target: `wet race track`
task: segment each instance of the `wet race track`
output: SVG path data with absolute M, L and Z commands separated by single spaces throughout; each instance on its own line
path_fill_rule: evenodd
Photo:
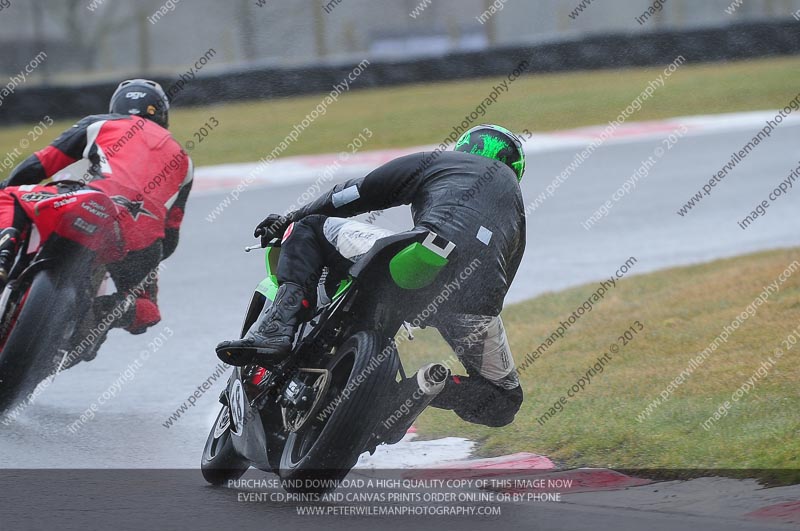
M 305 183 L 249 189 L 212 223 L 205 218 L 226 194 L 222 192 L 200 192 L 190 199 L 177 253 L 167 261 L 161 276 L 159 298 L 164 320 L 144 336 L 134 337 L 115 330 L 96 360 L 60 375 L 38 399 L 0 432 L 0 466 L 7 468 L 197 468 L 205 438 L 217 409 L 217 399 L 225 377 L 219 374 L 213 348 L 218 341 L 237 335 L 253 288 L 263 276 L 263 254 L 241 252 L 244 246 L 253 244 L 252 227 L 268 213 L 284 211 L 309 185 Z M 507 301 L 519 301 L 544 292 L 610 277 L 631 257 L 637 258 L 628 274 L 638 274 L 674 265 L 693 263 L 765 249 L 800 245 L 799 191 L 793 189 L 779 199 L 745 231 L 736 225 L 798 165 L 797 140 L 800 127 L 794 122 L 780 128 L 684 217 L 675 212 L 753 136 L 753 129 L 685 136 L 660 158 L 630 194 L 615 203 L 609 214 L 588 231 L 581 225 L 662 145 L 663 137 L 612 143 L 600 148 L 528 217 L 527 253 Z M 182 506 L 184 517 L 201 521 L 232 509 L 248 524 L 287 521 L 296 514 L 290 504 L 236 504 L 235 491 L 206 488 L 198 472 L 186 472 L 167 490 L 173 498 L 146 502 L 148 515 Z M 502 519 L 511 527 L 518 523 L 529 529 L 543 528 L 594 529 L 619 517 L 612 511 L 550 505 L 505 510 Z M 530 153 L 523 191 L 526 203 L 532 202 L 575 157 L 574 147 Z M 650 513 L 626 516 L 628 528 L 673 529 L 660 516 Z M 399 230 L 410 227 L 409 209 L 399 208 L 380 217 L 377 224 Z M 67 429 L 116 382 L 120 382 L 111 400 L 104 400 L 93 417 L 71 431 Z M 143 507 L 120 487 L 119 497 L 111 490 L 94 495 L 115 497 L 132 518 Z M 377 520 L 346 518 L 336 520 L 348 529 L 373 528 Z M 55 476 L 47 488 L 68 493 L 73 483 L 63 474 Z M 292 522 L 294 528 L 316 527 L 322 520 L 306 517 Z M 188 406 L 189 397 L 213 375 L 215 382 Z M 187 405 L 180 418 L 164 426 L 185 400 Z M 462 523 L 485 528 L 486 521 L 461 519 Z M 357 176 L 341 170 L 335 181 Z M 701 524 L 708 529 L 717 529 L 707 521 Z M 126 369 L 130 378 L 119 380 Z

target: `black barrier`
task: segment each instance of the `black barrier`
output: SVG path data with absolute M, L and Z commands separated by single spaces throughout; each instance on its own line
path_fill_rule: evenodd
M 572 40 L 524 46 L 497 48 L 480 52 L 460 52 L 440 56 L 402 60 L 372 60 L 353 84 L 355 89 L 372 87 L 506 75 L 524 59 L 530 62 L 528 73 L 597 69 L 668 64 L 681 54 L 691 63 L 742 59 L 800 53 L 800 32 L 796 21 L 735 24 L 722 27 L 640 33 L 619 33 L 588 36 Z M 342 81 L 353 69 L 354 63 L 297 67 L 275 67 L 237 71 L 198 77 L 185 85 L 174 101 L 179 107 L 223 102 L 264 99 L 330 92 L 333 85 Z M 72 118 L 105 111 L 106 102 L 116 86 L 116 81 L 80 85 L 21 88 L 7 104 L 0 107 L 0 123 L 35 121 L 46 115 L 56 118 Z M 156 77 L 166 90 L 178 79 Z

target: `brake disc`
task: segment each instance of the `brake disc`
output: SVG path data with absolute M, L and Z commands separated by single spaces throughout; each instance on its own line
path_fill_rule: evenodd
M 311 388 L 314 392 L 314 399 L 311 406 L 304 412 L 300 412 L 295 408 L 288 408 L 281 406 L 281 411 L 283 423 L 286 430 L 290 432 L 298 432 L 306 423 L 312 417 L 321 409 L 322 403 L 322 399 L 326 394 L 328 390 L 330 382 L 330 372 L 326 369 L 301 368 L 297 370 L 303 372 L 319 374 Z

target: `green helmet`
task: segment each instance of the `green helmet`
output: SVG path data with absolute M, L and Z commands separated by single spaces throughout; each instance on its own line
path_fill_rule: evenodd
M 500 161 L 506 164 L 516 173 L 518 180 L 521 180 L 525 170 L 525 156 L 521 140 L 518 136 L 501 126 L 489 124 L 482 124 L 467 131 L 460 137 L 453 150 L 482 156 Z

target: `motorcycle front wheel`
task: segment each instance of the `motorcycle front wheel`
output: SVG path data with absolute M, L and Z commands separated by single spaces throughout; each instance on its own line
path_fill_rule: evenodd
M 70 273 L 72 269 L 59 267 L 52 269 L 45 269 L 37 273 L 29 285 L 21 289 L 14 297 L 14 304 L 7 305 L 6 314 L 2 316 L 3 326 L 0 355 L 0 411 L 7 409 L 24 395 L 33 391 L 37 384 L 54 372 L 54 360 L 59 348 L 66 344 L 76 327 L 76 316 L 82 314 L 82 302 L 79 295 L 78 279 Z
M 223 405 L 209 434 L 204 448 L 201 463 L 201 471 L 205 480 L 210 484 L 219 486 L 223 485 L 229 481 L 238 479 L 248 470 L 249 466 L 241 457 L 237 455 L 233 446 L 230 430 L 230 415 L 228 405 Z

